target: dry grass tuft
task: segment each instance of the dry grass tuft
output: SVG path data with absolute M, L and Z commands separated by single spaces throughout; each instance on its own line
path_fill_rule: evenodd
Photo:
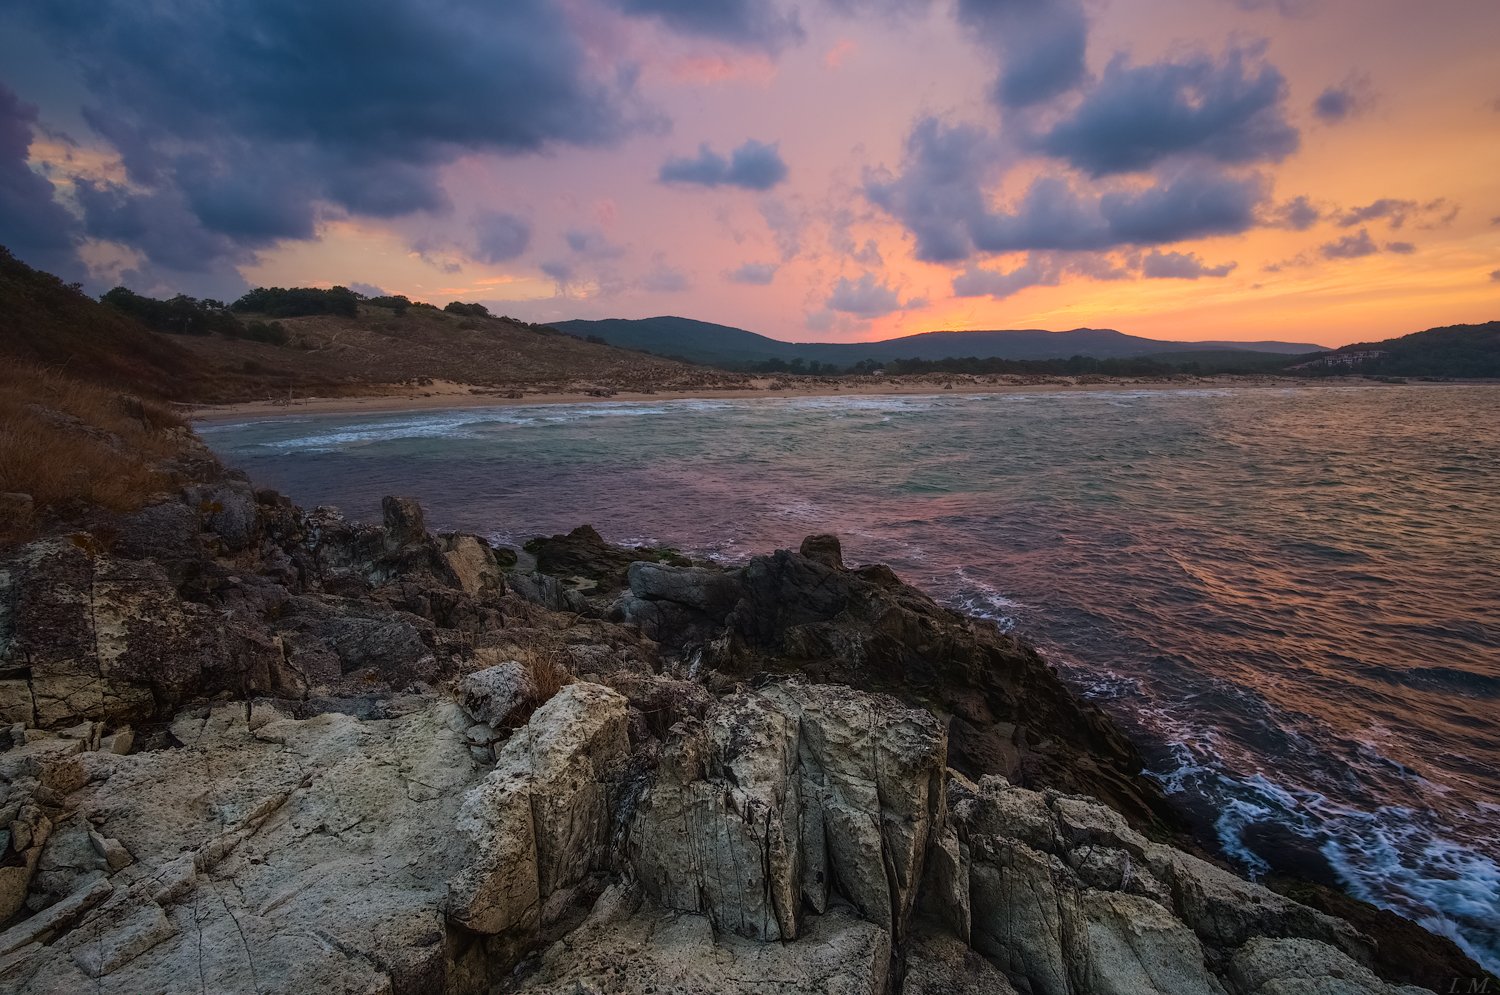
M 184 452 L 191 444 L 185 421 L 167 406 L 23 364 L 0 366 L 0 492 L 31 495 L 34 507 L 33 522 L 0 521 L 0 539 L 23 538 L 45 512 L 85 512 L 96 509 L 123 513 L 141 507 L 151 496 L 175 485 L 171 476 L 160 467 L 163 462 Z
M 525 662 L 532 686 L 531 707 L 533 711 L 548 701 L 566 685 L 573 682 L 573 676 L 570 670 L 566 653 L 559 647 L 548 647 L 533 654 Z

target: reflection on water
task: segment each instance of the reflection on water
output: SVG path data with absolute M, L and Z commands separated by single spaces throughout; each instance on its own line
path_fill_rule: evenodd
M 307 504 L 332 503 L 354 516 L 373 517 L 384 493 L 418 496 L 433 522 L 514 541 L 591 522 L 615 541 L 660 541 L 730 561 L 794 542 L 813 530 L 841 533 L 850 560 L 891 562 L 905 577 L 964 610 L 996 619 L 1045 645 L 1070 679 L 1114 713 L 1149 751 L 1154 773 L 1212 820 L 1226 849 L 1253 871 L 1265 868 L 1254 826 L 1274 821 L 1316 846 L 1351 890 L 1456 938 L 1492 969 L 1500 967 L 1500 724 L 1500 388 L 1415 386 L 1292 390 L 1114 391 L 1056 394 L 586 404 L 378 416 L 302 417 L 204 429 L 208 442 L 254 478 Z

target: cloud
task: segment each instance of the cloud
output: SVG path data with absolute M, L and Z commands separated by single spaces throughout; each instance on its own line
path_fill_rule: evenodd
M 869 174 L 864 181 L 867 199 L 899 220 L 916 239 L 918 258 L 931 262 L 951 262 L 966 259 L 973 251 L 972 229 L 975 219 L 989 211 L 984 188 L 993 177 L 1002 152 L 998 138 L 986 130 L 966 124 L 949 125 L 930 115 L 917 120 L 907 136 L 901 175 Z
M 725 274 L 725 278 L 731 282 L 748 285 L 763 286 L 771 284 L 779 268 L 777 263 L 760 263 L 748 262 Z
M 1230 262 L 1215 266 L 1208 266 L 1194 253 L 1152 251 L 1142 259 L 1141 272 L 1144 277 L 1150 279 L 1179 279 L 1196 280 L 1202 278 L 1224 278 L 1237 268 L 1238 263 Z
M 1262 46 L 1231 48 L 1220 61 L 1204 55 L 1131 67 L 1123 55 L 1116 55 L 1075 111 L 1038 139 L 1037 147 L 1096 177 L 1145 170 L 1171 157 L 1190 155 L 1232 165 L 1282 161 L 1299 147 L 1300 135 L 1285 117 L 1287 82 L 1279 70 L 1262 59 Z
M 1381 198 L 1367 205 L 1348 210 L 1337 218 L 1339 226 L 1347 228 L 1382 220 L 1393 230 L 1402 228 L 1408 220 L 1415 218 L 1420 220 L 1419 227 L 1426 228 L 1442 227 L 1452 222 L 1458 214 L 1459 207 L 1444 198 L 1439 198 L 1423 203 L 1412 200 L 1389 198 Z
M 1061 280 L 1062 268 L 1055 259 L 1045 254 L 1030 253 L 1024 262 L 1007 271 L 973 268 L 955 277 L 952 284 L 953 295 L 960 297 L 977 297 L 986 296 L 999 301 L 1034 286 L 1057 286 Z
M 471 223 L 475 233 L 476 247 L 474 258 L 485 263 L 496 264 L 515 259 L 525 252 L 530 242 L 531 228 L 526 220 L 514 214 L 491 210 L 485 210 L 478 213 Z
M 24 103 L 0 82 L 0 245 L 6 246 L 19 258 L 33 265 L 69 278 L 82 276 L 82 265 L 75 254 L 79 231 L 78 220 L 54 198 L 53 183 L 30 168 L 28 158 L 37 119 L 37 109 Z
M 1086 73 L 1085 60 L 1088 24 L 1081 0 L 958 0 L 957 15 L 960 22 L 996 53 L 1002 66 L 991 97 L 1004 108 L 1019 108 L 1038 104 L 1069 91 L 1083 81 Z
M 805 36 L 795 12 L 783 13 L 767 0 L 608 0 L 614 7 L 628 14 L 653 18 L 679 34 L 711 39 L 737 46 L 759 48 L 774 53 L 790 43 L 801 41 Z
M 389 296 L 387 291 L 376 285 L 360 282 L 352 282 L 348 285 L 348 289 L 369 298 Z
M 601 228 L 596 226 L 570 229 L 564 233 L 564 241 L 574 253 L 594 259 L 607 259 L 618 258 L 624 255 L 626 251 L 625 247 L 612 242 Z
M 712 150 L 705 142 L 695 158 L 670 158 L 659 170 L 659 180 L 664 183 L 696 184 L 711 187 L 725 185 L 758 191 L 768 190 L 785 180 L 789 172 L 776 144 L 767 144 L 752 139 L 735 149 L 727 159 Z
M 759 211 L 775 241 L 783 262 L 789 261 L 801 253 L 803 233 L 808 221 L 805 213 L 795 208 L 785 200 L 774 197 L 760 198 Z
M 653 269 L 641 278 L 640 285 L 645 291 L 659 293 L 678 293 L 690 289 L 691 281 L 683 271 L 667 264 L 664 259 L 658 257 L 654 262 Z
M 865 192 L 870 201 L 900 221 L 916 239 L 916 256 L 928 262 L 957 262 L 979 252 L 995 254 L 1031 250 L 1096 251 L 1127 245 L 1152 246 L 1215 235 L 1238 234 L 1257 225 L 1257 212 L 1269 195 L 1269 182 L 1259 173 L 1227 174 L 1205 164 L 1192 164 L 1158 176 L 1152 186 L 1097 189 L 1079 186 L 1058 175 L 1041 175 L 1009 208 L 993 209 L 985 189 L 993 177 L 997 137 L 968 125 L 946 125 L 933 118 L 920 119 L 909 136 L 902 175 L 872 174 L 866 177 Z
M 1267 222 L 1270 226 L 1290 229 L 1296 231 L 1305 231 L 1322 219 L 1322 212 L 1306 195 L 1300 195 L 1290 201 L 1277 206 L 1268 217 Z
M 1490 278 L 1492 282 L 1500 283 L 1500 269 L 1496 269 L 1490 273 Z
M 1290 18 L 1304 18 L 1314 13 L 1322 0 L 1228 0 L 1236 7 L 1248 11 L 1271 10 Z
M 1365 228 L 1356 235 L 1349 235 L 1335 241 L 1323 244 L 1319 250 L 1326 259 L 1352 259 L 1377 254 L 1380 250 Z
M 866 272 L 856 282 L 841 277 L 826 302 L 828 310 L 851 314 L 864 319 L 871 319 L 881 317 L 909 306 L 911 302 L 903 303 L 897 290 L 878 279 L 874 273 Z
M 1414 243 L 1402 241 L 1386 242 L 1385 249 L 1387 252 L 1406 255 L 1416 253 L 1417 247 Z
M 1376 104 L 1377 97 L 1369 78 L 1366 74 L 1354 73 L 1339 84 L 1327 87 L 1313 102 L 1313 111 L 1318 118 L 1329 124 L 1338 124 L 1362 115 Z
M 173 264 L 172 232 L 190 220 L 186 242 L 218 249 L 216 259 L 240 262 L 276 240 L 309 238 L 324 207 L 380 218 L 447 208 L 437 169 L 465 152 L 525 153 L 560 144 L 608 143 L 643 124 L 631 77 L 590 61 L 563 10 L 547 0 L 447 0 L 439 16 L 422 0 L 390 0 L 373 6 L 353 0 L 111 4 L 104 7 L 83 0 L 61 0 L 43 5 L 23 5 L 19 15 L 76 66 L 91 97 L 85 119 L 120 152 L 130 183 L 97 189 L 90 224 L 135 231 L 129 244 L 160 264 Z M 186 40 L 163 56 L 168 38 Z

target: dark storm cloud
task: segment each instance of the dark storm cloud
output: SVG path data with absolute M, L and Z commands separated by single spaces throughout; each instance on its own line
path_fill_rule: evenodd
M 0 242 L 26 263 L 70 278 L 81 275 L 81 265 L 74 254 L 78 225 L 75 218 L 55 200 L 52 183 L 29 168 L 28 157 L 36 122 L 36 109 L 21 102 L 13 92 L 0 83 Z
M 789 171 L 776 146 L 749 139 L 727 158 L 715 152 L 706 144 L 701 145 L 697 157 L 669 159 L 660 169 L 658 179 L 664 183 L 685 183 L 712 187 L 724 185 L 759 191 L 769 190 L 787 178 Z
M 176 0 L 136 3 L 59 0 L 22 11 L 27 20 L 78 66 L 94 101 L 86 117 L 121 152 L 132 186 L 95 189 L 88 217 L 93 234 L 135 232 L 129 243 L 162 263 L 183 253 L 165 244 L 184 211 L 197 223 L 187 242 L 222 235 L 217 257 L 243 258 L 241 251 L 312 233 L 321 202 L 364 216 L 388 217 L 447 206 L 435 169 L 465 150 L 522 153 L 557 143 L 604 143 L 632 127 L 628 78 L 596 79 L 561 10 L 546 0 L 509 0 L 501 5 L 474 0 L 388 0 L 375 6 L 353 0 L 230 0 L 211 4 Z
M 1224 278 L 1237 268 L 1237 263 L 1230 262 L 1210 267 L 1194 253 L 1152 251 L 1143 258 L 1141 265 L 1141 276 L 1150 279 L 1180 279 L 1195 280 L 1203 278 Z
M 496 211 L 481 211 L 473 220 L 476 247 L 475 258 L 485 263 L 496 264 L 517 258 L 528 248 L 532 231 L 526 220 L 514 214 Z
M 1115 57 L 1075 111 L 1038 140 L 1039 148 L 1096 177 L 1147 169 L 1170 157 L 1192 155 L 1232 165 L 1281 161 L 1298 148 L 1301 137 L 1285 116 L 1287 84 L 1279 69 L 1263 61 L 1259 47 L 1231 48 L 1221 61 L 1204 55 L 1132 67 L 1122 54 Z
M 1015 108 L 1037 104 L 1070 90 L 1081 82 L 1086 74 L 1085 59 L 1089 26 L 1080 0 L 959 0 L 957 14 L 961 23 L 997 54 L 1002 67 L 991 96 L 1000 106 Z
M 1336 124 L 1358 117 L 1375 105 L 1376 97 L 1368 77 L 1362 74 L 1354 74 L 1338 85 L 1326 87 L 1313 102 L 1313 110 L 1317 117 L 1327 124 Z
M 1361 258 L 1379 253 L 1380 249 L 1366 229 L 1361 229 L 1357 235 L 1350 235 L 1322 245 L 1319 250 L 1326 259 L 1348 259 Z
M 803 33 L 795 13 L 784 13 L 767 0 L 607 0 L 627 14 L 654 18 L 680 34 L 712 39 L 739 46 L 762 48 L 773 52 L 792 42 L 801 41 Z
M 1213 235 L 1236 234 L 1256 226 L 1256 213 L 1268 197 L 1268 182 L 1259 174 L 1235 175 L 1198 163 L 1158 177 L 1153 186 L 1099 192 L 1051 174 L 1036 179 L 1010 210 L 992 210 L 984 189 L 991 179 L 997 139 L 980 129 L 965 125 L 950 126 L 930 117 L 919 121 L 908 138 L 902 175 L 867 177 L 865 190 L 869 199 L 901 222 L 915 236 L 917 257 L 929 262 L 956 262 L 976 252 L 1000 253 L 1030 250 L 1095 251 L 1126 245 L 1152 246 Z

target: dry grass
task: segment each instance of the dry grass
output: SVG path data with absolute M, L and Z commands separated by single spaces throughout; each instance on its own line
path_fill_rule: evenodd
M 32 522 L 0 522 L 0 539 L 24 537 L 48 512 L 71 513 L 101 509 L 117 512 L 132 511 L 175 482 L 159 465 L 190 446 L 185 422 L 167 406 L 75 380 L 30 365 L 11 364 L 0 367 L 0 491 L 31 495 L 35 509 Z
M 566 653 L 559 647 L 549 647 L 533 653 L 524 663 L 529 673 L 532 690 L 530 710 L 534 710 L 547 702 L 566 685 L 573 682 L 573 676 L 570 670 Z

